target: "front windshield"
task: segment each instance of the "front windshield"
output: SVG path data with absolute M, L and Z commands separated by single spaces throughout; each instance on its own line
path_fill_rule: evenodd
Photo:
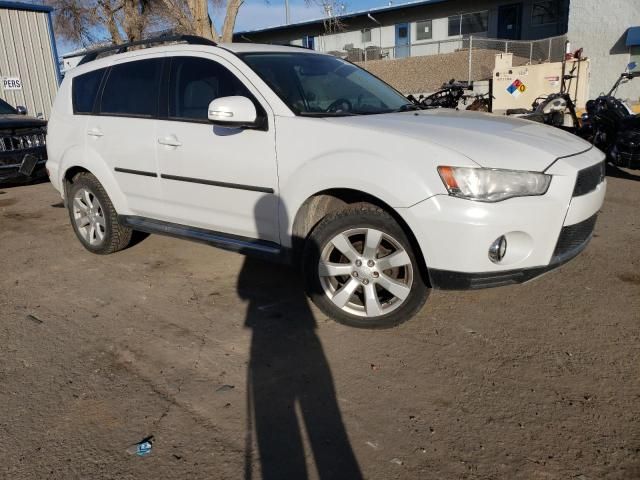
M 242 59 L 265 81 L 297 115 L 317 116 L 378 114 L 411 109 L 411 104 L 404 96 L 368 72 L 350 63 L 336 57 L 307 53 L 248 53 L 241 55 Z
M 17 114 L 16 110 L 7 103 L 1 99 L 0 100 L 0 115 Z

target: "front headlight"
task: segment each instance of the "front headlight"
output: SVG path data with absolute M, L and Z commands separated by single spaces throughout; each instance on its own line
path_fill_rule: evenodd
M 497 202 L 513 197 L 542 195 L 546 193 L 552 177 L 542 173 L 523 171 L 465 167 L 438 166 L 438 172 L 450 195 L 467 199 L 486 202 Z

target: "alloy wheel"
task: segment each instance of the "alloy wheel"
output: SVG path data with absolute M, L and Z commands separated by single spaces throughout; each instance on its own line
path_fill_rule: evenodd
M 373 228 L 358 228 L 345 231 L 334 236 L 324 247 L 321 253 L 318 268 L 318 273 L 323 291 L 335 306 L 344 312 L 362 317 L 377 317 L 390 313 L 402 305 L 409 296 L 413 282 L 413 267 L 410 256 L 398 241 L 388 234 Z
M 76 227 L 81 236 L 89 245 L 94 246 L 100 245 L 103 242 L 106 235 L 106 221 L 103 209 L 98 199 L 93 192 L 86 188 L 80 188 L 75 194 L 73 200 L 72 212 Z

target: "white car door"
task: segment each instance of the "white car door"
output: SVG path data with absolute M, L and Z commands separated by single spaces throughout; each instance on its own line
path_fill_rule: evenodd
M 87 119 L 86 130 L 87 139 L 86 144 L 87 154 L 99 156 L 102 162 L 110 167 L 119 186 L 126 198 L 130 214 L 148 217 L 158 215 L 160 191 L 160 182 L 157 174 L 156 153 L 156 120 L 163 59 L 159 57 L 153 58 L 144 57 L 141 59 L 129 58 L 124 62 L 116 63 L 107 71 L 102 94 L 97 103 L 96 113 Z
M 234 66 L 229 62 L 212 54 L 194 54 L 190 56 L 181 55 L 168 58 L 168 104 L 165 118 L 159 118 L 157 130 L 157 154 L 164 208 L 161 219 L 169 222 L 201 228 L 222 233 L 279 243 L 277 208 L 277 171 L 273 117 L 267 104 Z M 209 103 L 216 98 L 234 95 L 248 96 L 256 106 L 263 126 L 255 128 L 232 128 L 215 126 L 207 120 Z

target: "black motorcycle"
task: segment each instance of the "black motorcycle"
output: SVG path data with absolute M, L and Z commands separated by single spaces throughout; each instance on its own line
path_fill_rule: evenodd
M 617 166 L 634 169 L 640 169 L 640 117 L 634 114 L 627 105 L 615 96 L 620 85 L 640 76 L 640 71 L 635 72 L 626 72 L 620 75 L 609 92 L 587 102 L 586 107 L 587 112 L 583 117 L 583 125 L 581 136 L 591 141 L 594 145 L 607 154 L 608 160 Z M 630 65 L 629 71 L 636 65 Z
M 456 80 L 452 79 L 447 83 L 443 84 L 440 90 L 430 95 L 418 97 L 417 102 L 418 106 L 423 109 L 444 108 L 457 109 L 461 99 L 463 98 L 465 90 L 469 87 L 465 84 L 454 81 Z

